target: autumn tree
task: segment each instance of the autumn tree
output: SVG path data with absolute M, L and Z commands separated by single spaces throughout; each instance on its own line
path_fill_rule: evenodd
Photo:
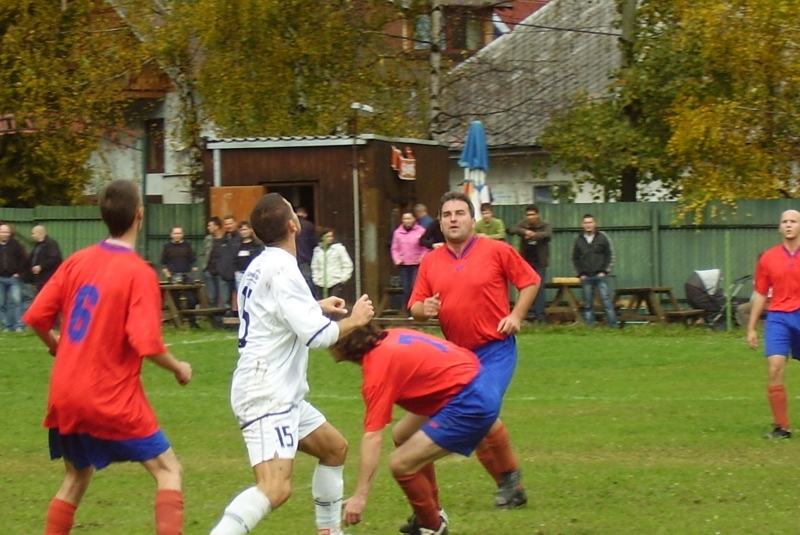
M 583 172 L 581 180 L 605 187 L 609 198 L 622 199 L 620 186 L 625 166 L 635 166 L 639 183 L 657 180 L 668 190 L 678 195 L 685 210 L 697 210 L 714 200 L 730 202 L 738 198 L 766 198 L 797 194 L 798 135 L 800 62 L 797 30 L 792 26 L 800 14 L 800 4 L 787 0 L 737 0 L 699 4 L 685 0 L 647 0 L 640 2 L 629 66 L 618 71 L 606 98 L 577 98 L 575 107 L 554 119 L 539 141 L 564 168 Z
M 146 62 L 131 32 L 106 5 L 92 0 L 70 0 L 62 5 L 44 0 L 0 0 L 0 147 L 0 205 L 29 206 L 40 204 L 69 204 L 79 199 L 90 176 L 86 161 L 101 139 L 115 136 L 123 122 L 122 117 L 130 101 L 122 91 L 130 75 L 139 71 Z

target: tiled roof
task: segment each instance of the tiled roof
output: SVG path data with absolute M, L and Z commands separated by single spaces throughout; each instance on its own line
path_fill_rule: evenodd
M 552 114 L 563 108 L 577 91 L 582 90 L 590 94 L 606 93 L 610 72 L 620 65 L 617 22 L 620 16 L 616 8 L 616 0 L 553 0 L 521 23 L 511 32 L 493 42 L 453 70 L 444 82 L 441 104 L 443 113 L 437 127 L 436 138 L 456 148 L 462 143 L 469 123 L 474 120 L 483 121 L 486 131 L 488 144 L 492 148 L 532 147 Z

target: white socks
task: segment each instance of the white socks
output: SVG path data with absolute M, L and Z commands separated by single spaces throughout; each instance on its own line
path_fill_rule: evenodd
M 331 533 L 339 533 L 342 513 L 342 505 L 344 485 L 343 480 L 343 466 L 334 467 L 317 464 L 312 479 L 312 493 L 315 503 L 316 523 L 318 530 L 329 529 Z
M 266 495 L 255 486 L 247 489 L 241 493 L 226 507 L 222 519 L 211 531 L 211 535 L 246 535 L 257 525 L 259 521 L 271 511 L 271 505 Z

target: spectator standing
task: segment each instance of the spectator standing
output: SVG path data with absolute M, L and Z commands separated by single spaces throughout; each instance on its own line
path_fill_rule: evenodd
M 411 211 L 405 211 L 401 217 L 401 223 L 393 232 L 390 249 L 392 261 L 398 268 L 403 295 L 403 307 L 407 306 L 417 275 L 420 262 L 429 250 L 420 244 L 420 240 L 425 230 L 417 221 Z
M 236 265 L 235 280 L 237 291 L 240 285 L 241 280 L 245 271 L 254 258 L 258 256 L 264 248 L 260 241 L 254 237 L 254 233 L 249 221 L 244 220 L 239 223 L 239 231 L 241 239 L 236 260 Z
M 618 327 L 614 304 L 611 299 L 608 278 L 614 262 L 614 252 L 611 240 L 606 233 L 597 230 L 595 218 L 590 214 L 585 214 L 582 219 L 582 226 L 583 230 L 575 239 L 572 254 L 573 265 L 577 274 L 581 281 L 583 297 L 583 316 L 587 325 L 593 326 L 595 322 L 594 307 L 594 291 L 596 290 L 600 298 L 605 315 L 607 326 L 614 328 Z
M 423 259 L 410 301 L 413 317 L 420 322 L 438 316 L 442 331 L 448 340 L 474 352 L 502 397 L 510 383 L 517 362 L 516 334 L 539 288 L 540 278 L 510 245 L 500 241 L 477 238 L 474 234 L 474 208 L 468 196 L 458 192 L 449 192 L 442 196 L 440 214 L 447 244 L 430 253 Z M 495 506 L 512 509 L 527 503 L 527 498 L 521 480 L 518 461 L 511 448 L 507 428 L 499 418 L 476 451 L 477 457 L 498 486 L 495 496 Z M 392 433 L 396 444 L 404 443 L 419 427 L 419 417 L 407 414 Z M 513 309 L 509 306 L 509 283 L 519 289 L 519 297 Z M 432 464 L 423 469 L 435 489 L 435 472 Z
M 425 230 L 435 221 L 433 217 L 429 215 L 427 209 L 426 205 L 421 203 L 416 203 L 413 208 L 413 214 L 416 219 L 418 224 Z
M 180 226 L 173 226 L 170 233 L 170 241 L 164 244 L 161 257 L 162 273 L 168 282 L 175 284 L 181 284 L 190 283 L 197 271 L 196 263 L 196 256 L 191 244 L 184 240 L 184 229 Z M 181 300 L 185 300 L 185 306 L 189 309 L 195 309 L 197 304 L 197 297 L 195 291 L 180 291 Z M 195 316 L 189 316 L 189 323 L 192 328 L 198 328 Z
M 27 271 L 28 259 L 24 246 L 13 236 L 13 228 L 8 224 L 0 224 L 0 310 L 3 330 L 7 332 L 24 332 L 24 325 L 21 319 L 22 311 L 22 276 Z
M 313 281 L 317 288 L 317 294 L 324 298 L 332 296 L 341 298 L 343 294 L 343 284 L 351 278 L 354 267 L 352 260 L 343 244 L 335 242 L 334 230 L 324 229 L 320 235 L 320 244 L 314 248 L 312 259 L 312 273 Z
M 306 208 L 302 207 L 298 207 L 295 211 L 300 221 L 301 229 L 297 236 L 297 254 L 298 264 L 312 294 L 316 298 L 321 297 L 316 294 L 316 288 L 312 277 L 311 264 L 314 250 L 318 243 L 317 232 L 313 223 L 308 220 L 308 212 Z
M 203 248 L 203 254 L 201 257 L 200 264 L 203 271 L 206 295 L 211 306 L 216 307 L 222 306 L 223 282 L 220 276 L 219 268 L 221 249 L 221 245 L 224 232 L 222 228 L 221 220 L 218 217 L 214 216 L 207 221 L 207 234 L 204 239 Z
M 241 237 L 239 233 L 238 223 L 233 215 L 226 215 L 223 219 L 223 225 L 224 233 L 220 243 L 220 253 L 218 267 L 220 277 L 222 281 L 220 285 L 222 293 L 222 307 L 231 308 L 232 298 L 236 291 L 235 275 L 237 258 L 241 241 Z
M 484 236 L 493 239 L 500 240 L 504 240 L 506 236 L 506 230 L 505 225 L 502 220 L 494 217 L 492 207 L 490 203 L 484 203 L 480 205 L 481 217 L 475 224 L 475 234 L 478 236 Z
M 520 254 L 536 272 L 544 285 L 546 278 L 546 273 L 549 261 L 549 245 L 552 235 L 552 230 L 550 224 L 540 218 L 539 208 L 534 204 L 526 206 L 525 213 L 525 219 L 512 226 L 509 232 L 521 237 L 519 248 Z M 546 304 L 545 293 L 542 289 L 537 294 L 532 307 L 527 316 L 529 320 L 546 323 Z
M 767 395 L 773 418 L 774 430 L 763 437 L 770 439 L 787 439 L 791 437 L 791 430 L 784 379 L 786 364 L 790 356 L 796 359 L 800 358 L 800 211 L 788 210 L 781 214 L 779 230 L 783 237 L 782 243 L 764 252 L 757 263 L 754 281 L 754 293 L 748 325 L 747 341 L 751 350 L 758 347 L 758 335 L 756 328 L 759 318 L 766 307 L 768 296 L 771 291 L 764 332 L 765 344 L 764 352 L 768 369 L 768 384 Z
M 175 226 L 171 228 L 170 237 L 170 241 L 164 244 L 161 257 L 162 273 L 167 280 L 172 283 L 181 283 L 188 282 L 192 277 L 193 273 L 197 271 L 196 262 L 196 255 L 190 243 L 185 241 L 185 236 L 184 229 L 180 226 Z
M 50 279 L 62 262 L 62 257 L 58 243 L 53 239 L 47 235 L 46 228 L 42 225 L 35 225 L 31 231 L 31 236 L 34 246 L 30 256 L 29 265 L 32 283 L 34 284 L 37 293 L 41 290 L 45 283 Z
M 361 366 L 363 378 L 362 392 L 366 407 L 358 475 L 354 495 L 345 502 L 344 520 L 348 525 L 361 522 L 380 458 L 383 429 L 392 422 L 392 409 L 394 404 L 429 420 L 390 455 L 389 465 L 393 476 L 403 490 L 414 511 L 414 532 L 423 535 L 441 535 L 447 533 L 447 520 L 440 509 L 437 496 L 431 483 L 420 470 L 427 465 L 453 452 L 468 456 L 491 428 L 499 413 L 502 397 L 480 364 L 474 353 L 431 335 L 408 329 L 383 330 L 373 325 L 366 325 L 330 348 L 335 359 L 351 361 Z
M 308 292 L 296 259 L 296 236 L 300 229 L 300 223 L 287 200 L 275 193 L 270 193 L 260 199 L 252 212 L 250 220 L 257 236 L 265 245 L 265 249 L 247 268 L 237 298 L 239 302 L 239 358 L 231 386 L 231 404 L 245 442 L 256 483 L 236 496 L 225 509 L 222 518 L 211 531 L 211 535 L 244 535 L 251 532 L 260 520 L 287 501 L 291 494 L 291 478 L 297 451 L 302 451 L 318 459 L 311 482 L 318 535 L 341 535 L 341 512 L 343 492 L 343 466 L 347 451 L 347 440 L 305 398 L 309 390 L 307 379 L 309 348 L 326 348 L 350 334 L 355 328 L 367 324 L 374 315 L 372 303 L 366 295 L 359 297 L 350 316 L 335 322 L 322 314 L 342 316 L 347 313 L 342 299 L 333 297 L 317 302 Z
M 441 223 L 439 219 L 435 219 L 426 229 L 424 234 L 421 237 L 419 243 L 424 247 L 430 250 L 436 249 L 443 246 L 445 243 L 444 235 L 442 231 Z
M 127 180 L 115 180 L 105 186 L 99 195 L 100 213 L 111 235 L 107 240 L 77 252 L 65 261 L 38 295 L 24 317 L 55 358 L 50 380 L 47 414 L 43 424 L 48 430 L 51 459 L 63 458 L 66 472 L 63 483 L 47 509 L 45 535 L 63 535 L 71 532 L 76 512 L 95 472 L 114 462 L 140 462 L 156 481 L 155 514 L 156 532 L 160 535 L 178 535 L 183 533 L 182 468 L 168 440 L 159 427 L 155 414 L 144 393 L 140 376 L 144 358 L 172 373 L 179 384 L 186 385 L 192 378 L 191 366 L 174 358 L 164 344 L 161 333 L 161 295 L 156 274 L 135 252 L 136 238 L 143 222 L 143 208 L 138 186 Z M 63 326 L 60 337 L 52 331 L 59 315 L 63 315 Z

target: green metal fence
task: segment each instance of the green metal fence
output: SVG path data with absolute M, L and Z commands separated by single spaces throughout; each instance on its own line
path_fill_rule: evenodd
M 571 260 L 572 245 L 580 227 L 581 217 L 588 212 L 594 215 L 600 228 L 611 236 L 616 249 L 616 262 L 613 274 L 616 286 L 660 285 L 672 286 L 678 296 L 683 297 L 685 281 L 695 269 L 721 268 L 728 280 L 753 272 L 757 254 L 781 241 L 777 229 L 780 212 L 800 208 L 800 202 L 792 199 L 740 201 L 735 209 L 719 205 L 708 207 L 701 226 L 694 226 L 690 220 L 676 220 L 676 203 L 627 203 L 539 205 L 541 215 L 554 229 L 548 278 L 574 275 Z M 31 245 L 29 237 L 30 228 L 37 223 L 45 225 L 50 235 L 59 242 L 64 256 L 104 238 L 105 231 L 96 206 L 40 207 L 30 209 L 0 208 L 0 220 L 14 224 L 19 236 L 30 250 Z M 205 234 L 205 210 L 202 204 L 186 205 L 148 205 L 145 211 L 145 227 L 139 246 L 140 254 L 158 265 L 162 248 L 173 225 L 184 226 L 188 240 L 198 252 Z M 524 206 L 495 206 L 495 215 L 510 226 L 524 218 Z M 752 287 L 746 286 L 741 295 L 748 295 Z M 515 237 L 508 241 L 516 244 Z

